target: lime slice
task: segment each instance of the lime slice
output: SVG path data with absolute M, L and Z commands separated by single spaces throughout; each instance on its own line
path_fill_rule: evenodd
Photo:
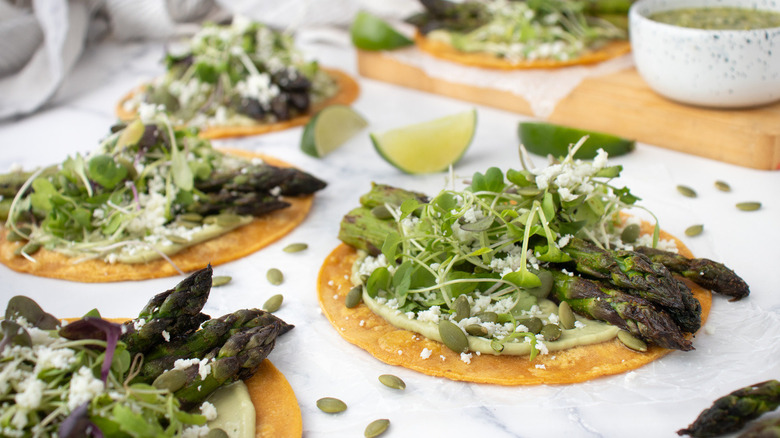
M 379 134 L 371 134 L 371 139 L 375 148 L 384 159 L 404 172 L 413 174 L 438 172 L 446 170 L 451 164 L 455 164 L 463 155 L 473 140 L 477 119 L 476 109 L 417 124 L 406 126 Z
M 413 41 L 408 38 L 397 31 L 385 21 L 369 13 L 360 10 L 356 15 L 350 28 L 351 39 L 355 47 L 366 50 L 389 50 L 413 44 Z
M 367 126 L 367 121 L 359 114 L 350 107 L 343 105 L 331 105 L 316 113 L 305 126 L 301 139 L 300 148 L 304 153 L 316 157 L 322 157 L 341 146 L 358 132 Z
M 609 134 L 584 130 L 541 122 L 521 122 L 518 129 L 519 137 L 522 145 L 530 152 L 543 156 L 552 155 L 556 157 L 562 157 L 568 155 L 568 148 L 570 144 L 575 144 L 585 135 L 589 136 L 588 140 L 583 144 L 575 154 L 575 158 L 590 159 L 596 156 L 598 149 L 604 149 L 610 157 L 623 155 L 635 149 L 635 141 L 626 139 Z

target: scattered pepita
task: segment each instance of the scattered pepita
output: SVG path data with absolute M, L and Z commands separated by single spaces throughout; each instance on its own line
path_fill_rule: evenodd
M 389 210 L 387 209 L 385 205 L 378 205 L 373 208 L 372 207 L 371 214 L 378 219 L 389 219 L 393 217 Z
M 348 308 L 353 308 L 359 305 L 362 301 L 362 286 L 356 286 L 352 288 L 347 294 L 345 300 L 345 306 Z
M 270 268 L 267 272 L 266 276 L 269 283 L 276 286 L 282 284 L 284 280 L 283 273 L 279 269 L 275 268 Z
M 328 397 L 324 397 L 316 401 L 317 407 L 322 411 L 328 413 L 339 413 L 344 411 L 347 409 L 347 405 L 342 401 L 336 398 Z
M 677 185 L 677 191 L 684 196 L 688 197 L 693 198 L 697 197 L 697 193 L 692 188 L 682 185 Z
M 643 341 L 635 337 L 627 331 L 623 330 L 620 330 L 617 335 L 618 339 L 627 347 L 633 350 L 643 352 L 647 350 L 647 344 Z
M 281 307 L 283 300 L 283 295 L 277 294 L 271 297 L 263 304 L 262 309 L 270 313 L 276 312 Z
M 736 207 L 740 210 L 745 211 L 754 211 L 759 210 L 762 206 L 760 202 L 742 202 L 737 204 L 736 203 Z
M 209 431 L 205 436 L 205 438 L 229 438 L 229 435 L 222 429 L 218 428 L 214 428 L 209 430 Z
M 498 317 L 497 313 L 488 311 L 484 312 L 482 312 L 476 315 L 482 322 L 496 323 L 498 321 Z
M 621 234 L 621 240 L 625 243 L 632 243 L 636 241 L 639 237 L 640 233 L 640 226 L 636 223 L 627 225 L 622 231 Z
M 558 314 L 560 326 L 564 329 L 573 329 L 575 326 L 575 322 L 576 320 L 573 312 L 568 302 L 562 301 L 558 308 Z
M 232 279 L 232 277 L 228 276 L 213 276 L 212 279 L 212 287 L 217 287 L 225 285 L 229 283 Z
M 289 253 L 295 253 L 306 250 L 308 248 L 308 244 L 304 243 L 292 243 L 294 244 L 290 244 L 283 248 L 283 251 Z
M 152 386 L 158 389 L 174 392 L 183 387 L 187 381 L 187 375 L 182 369 L 172 369 L 161 374 L 153 381 Z
M 560 327 L 555 324 L 546 324 L 540 331 L 540 333 L 543 337 L 545 341 L 554 341 L 560 338 L 562 332 Z
M 189 212 L 190 213 L 185 213 L 178 215 L 177 219 L 182 221 L 195 222 L 199 223 L 203 221 L 203 216 L 197 213 Z
M 695 225 L 693 225 L 687 228 L 685 231 L 686 236 L 690 237 L 694 237 L 700 235 L 703 231 L 703 225 L 699 224 Z
M 438 324 L 438 331 L 443 343 L 454 352 L 461 353 L 468 351 L 468 340 L 464 332 L 455 324 L 447 320 L 441 320 Z
M 41 247 L 41 245 L 37 243 L 29 242 L 24 245 L 15 249 L 14 254 L 21 257 L 22 253 L 27 255 L 31 255 L 37 252 Z
M 522 325 L 526 327 L 528 331 L 534 334 L 539 334 L 542 329 L 544 325 L 540 318 L 534 317 L 529 318 L 523 318 L 517 320 L 518 325 Z
M 719 180 L 716 180 L 714 184 L 717 189 L 724 192 L 730 192 L 731 188 L 729 184 L 723 181 Z
M 180 244 L 185 244 L 190 242 L 190 240 L 184 237 L 177 235 L 172 234 L 166 236 L 166 239 L 173 243 Z
M 383 374 L 378 377 L 378 380 L 384 385 L 391 388 L 395 389 L 404 390 L 406 386 L 405 382 L 397 376 L 389 374 Z
M 470 324 L 465 327 L 466 332 L 471 336 L 484 337 L 488 336 L 488 332 L 487 328 L 479 324 Z
M 370 423 L 366 428 L 363 435 L 367 438 L 373 438 L 377 437 L 381 435 L 388 429 L 390 422 L 388 419 L 379 419 Z
M 470 305 L 466 296 L 461 294 L 453 303 L 453 307 L 454 313 L 452 319 L 457 322 L 461 321 L 462 319 L 470 317 Z
M 229 213 L 223 213 L 216 216 L 216 224 L 221 227 L 232 227 L 238 225 L 242 220 L 241 216 L 235 214 Z

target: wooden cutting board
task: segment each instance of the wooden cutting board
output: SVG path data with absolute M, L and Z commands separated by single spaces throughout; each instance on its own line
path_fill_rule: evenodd
M 765 170 L 780 170 L 780 103 L 751 109 L 731 110 L 718 110 L 682 105 L 663 98 L 653 92 L 632 68 L 608 75 L 586 79 L 556 106 L 548 121 L 578 128 L 606 132 L 654 145 L 746 167 Z M 366 77 L 403 86 L 528 115 L 533 115 L 530 105 L 521 97 L 504 91 L 449 82 L 428 76 L 423 70 L 396 60 L 382 53 L 357 50 L 358 73 Z

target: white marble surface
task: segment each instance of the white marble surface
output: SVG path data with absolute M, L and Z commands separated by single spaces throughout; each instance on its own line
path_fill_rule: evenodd
M 360 436 L 368 422 L 381 417 L 392 420 L 387 437 L 445 436 L 538 437 L 672 437 L 715 398 L 744 385 L 780 376 L 777 365 L 780 358 L 780 250 L 780 172 L 755 171 L 640 144 L 632 154 L 612 160 L 626 167 L 620 182 L 628 185 L 659 218 L 664 228 L 680 237 L 687 226 L 703 222 L 706 231 L 700 237 L 683 239 L 696 255 L 723 261 L 747 279 L 753 294 L 736 304 L 716 296 L 710 320 L 695 340 L 696 351 L 672 354 L 634 372 L 576 385 L 524 387 L 506 387 L 461 383 L 431 377 L 380 362 L 342 339 L 319 311 L 315 293 L 316 277 L 323 258 L 339 243 L 336 237 L 340 217 L 358 203 L 358 195 L 368 190 L 371 181 L 394 184 L 431 193 L 445 185 L 445 174 L 414 176 L 401 174 L 379 158 L 366 134 L 465 110 L 474 105 L 360 78 L 363 93 L 353 106 L 370 121 L 369 129 L 321 161 L 302 154 L 297 148 L 302 128 L 251 138 L 219 141 L 221 145 L 261 151 L 285 159 L 328 181 L 330 185 L 318 195 L 309 219 L 285 238 L 255 255 L 215 268 L 217 274 L 234 276 L 231 285 L 214 289 L 206 311 L 215 316 L 243 307 L 258 307 L 272 294 L 283 293 L 286 301 L 278 314 L 297 328 L 281 339 L 270 358 L 290 380 L 302 408 L 305 437 Z M 7 171 L 15 162 L 27 168 L 59 161 L 72 152 L 91 150 L 114 122 L 113 107 L 118 98 L 129 89 L 161 72 L 162 44 L 119 44 L 108 41 L 89 49 L 54 101 L 36 115 L 0 124 L 0 171 Z M 77 316 L 97 306 L 105 316 L 132 316 L 151 296 L 176 284 L 177 278 L 108 284 L 82 284 L 21 275 L 0 266 L 0 303 L 17 294 L 28 294 L 57 316 Z M 479 124 L 473 145 L 454 171 L 461 178 L 491 166 L 518 167 L 516 126 L 523 116 L 478 106 Z M 324 64 L 355 73 L 354 53 L 337 38 L 321 44 L 311 40 L 302 47 Z M 317 410 L 314 401 L 323 396 L 339 397 L 350 406 L 345 413 L 330 416 Z M 408 388 L 401 393 L 384 387 L 376 379 L 382 373 L 393 373 L 405 379 Z M 270 286 L 264 278 L 269 267 L 277 267 L 287 275 L 283 286 Z M 761 200 L 764 209 L 750 214 L 736 210 L 735 202 Z M 308 251 L 287 255 L 280 249 L 290 242 L 309 242 Z M 677 183 L 691 186 L 700 193 L 697 199 L 682 198 L 675 190 Z M 712 187 L 716 179 L 728 180 L 734 191 L 725 194 Z

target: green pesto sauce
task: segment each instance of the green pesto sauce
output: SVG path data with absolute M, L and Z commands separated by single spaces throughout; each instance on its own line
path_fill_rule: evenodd
M 780 12 L 748 9 L 736 7 L 714 7 L 712 8 L 687 8 L 670 10 L 652 14 L 648 17 L 655 21 L 684 27 L 711 30 L 747 30 L 780 27 Z
M 575 316 L 584 325 L 580 328 L 576 328 L 569 330 L 562 330 L 562 336 L 556 341 L 544 342 L 549 351 L 558 351 L 584 345 L 596 344 L 608 341 L 616 337 L 620 328 L 601 322 Z M 435 341 L 441 342 L 437 324 L 432 322 L 411 319 L 401 312 L 379 303 L 368 295 L 364 287 L 363 301 L 372 311 L 382 317 L 392 325 L 398 328 L 415 332 Z M 481 337 L 467 336 L 470 351 L 496 355 L 528 355 L 531 351 L 530 343 L 521 342 L 512 342 L 504 344 L 503 352 L 499 353 L 492 349 L 490 340 Z M 544 313 L 557 313 L 557 305 L 551 301 L 545 299 L 540 301 L 539 306 Z

